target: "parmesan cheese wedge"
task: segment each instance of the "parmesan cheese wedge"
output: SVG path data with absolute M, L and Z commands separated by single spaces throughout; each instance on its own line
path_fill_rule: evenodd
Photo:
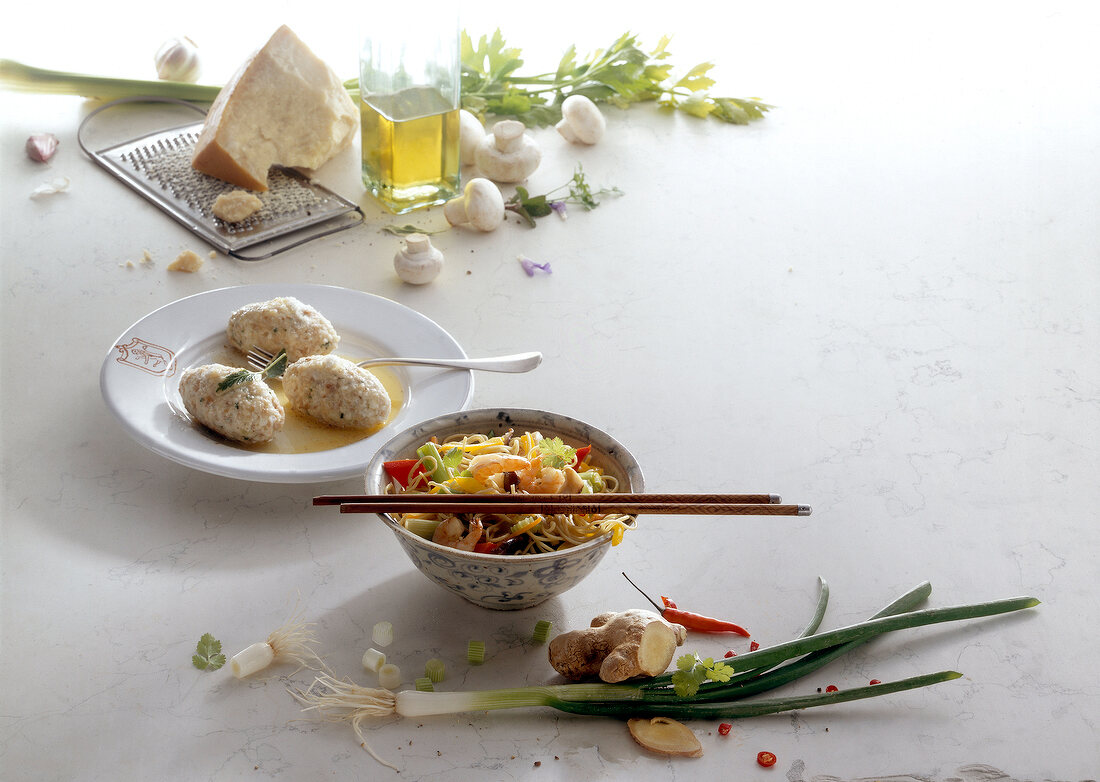
M 358 110 L 335 73 L 285 25 L 279 28 L 264 46 L 249 58 L 220 92 L 212 105 L 197 142 L 192 160 L 193 169 L 250 190 L 267 191 L 268 170 L 273 165 L 310 169 L 318 168 L 351 143 L 359 125 Z

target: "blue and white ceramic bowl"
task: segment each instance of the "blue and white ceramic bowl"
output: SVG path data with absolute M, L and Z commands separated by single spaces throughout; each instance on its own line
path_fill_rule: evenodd
M 387 514 L 378 514 L 394 533 L 413 564 L 432 581 L 477 605 L 490 609 L 511 610 L 532 607 L 575 586 L 597 566 L 610 547 L 610 536 L 605 536 L 567 550 L 529 555 L 495 555 L 461 551 L 434 543 L 407 530 Z M 542 410 L 509 408 L 488 408 L 462 411 L 443 415 L 421 422 L 395 436 L 377 452 L 366 468 L 366 493 L 383 493 L 389 481 L 383 467 L 383 462 L 415 457 L 415 449 L 435 435 L 440 441 L 457 433 L 500 433 L 511 427 L 518 433 L 537 430 L 546 436 L 555 436 L 576 447 L 591 444 L 590 461 L 618 480 L 620 491 L 641 492 L 645 488 L 640 466 L 626 448 L 605 432 L 580 420 Z

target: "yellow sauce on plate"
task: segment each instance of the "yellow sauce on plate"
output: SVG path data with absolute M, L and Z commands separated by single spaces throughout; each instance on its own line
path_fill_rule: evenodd
M 335 427 L 298 412 L 287 406 L 287 399 L 282 389 L 281 380 L 268 381 L 286 411 L 284 426 L 272 441 L 266 443 L 240 446 L 247 450 L 267 453 L 298 454 L 329 450 L 352 444 L 378 432 L 391 422 L 403 405 L 404 399 L 404 390 L 396 375 L 385 367 L 367 368 L 381 382 L 391 401 L 390 416 L 380 425 L 372 428 L 362 429 Z

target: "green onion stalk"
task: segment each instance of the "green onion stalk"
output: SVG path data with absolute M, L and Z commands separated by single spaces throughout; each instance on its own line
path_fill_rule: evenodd
M 14 91 L 43 94 L 74 95 L 104 101 L 122 98 L 145 97 L 165 97 L 188 101 L 207 103 L 213 102 L 220 90 L 220 86 L 204 85 L 164 80 L 140 80 L 97 76 L 39 68 L 8 59 L 0 59 L 0 87 Z
M 835 692 L 747 701 L 747 697 L 795 681 L 852 649 L 885 633 L 939 623 L 987 617 L 1035 607 L 1040 601 L 1028 596 L 934 609 L 909 610 L 927 597 L 931 587 L 926 583 L 914 588 L 866 621 L 822 633 L 815 633 L 828 591 L 823 587 L 818 609 L 805 634 L 790 641 L 722 661 L 736 676 L 725 682 L 704 682 L 693 696 L 678 695 L 668 674 L 638 683 L 620 684 L 585 683 L 461 692 L 392 692 L 366 688 L 322 674 L 305 691 L 291 690 L 304 706 L 332 720 L 349 719 L 360 736 L 359 724 L 368 717 L 395 715 L 413 717 L 528 707 L 550 707 L 566 713 L 617 718 L 659 716 L 682 719 L 741 718 L 835 704 L 890 694 L 953 680 L 963 675 L 951 670 Z

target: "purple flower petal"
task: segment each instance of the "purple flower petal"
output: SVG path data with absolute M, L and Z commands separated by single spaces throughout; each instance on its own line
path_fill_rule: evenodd
M 562 200 L 548 202 L 549 206 L 564 220 L 568 218 L 566 206 L 566 202 Z
M 549 262 L 540 264 L 524 256 L 519 256 L 518 259 L 525 272 L 529 277 L 533 277 L 537 269 L 548 273 L 552 273 Z

